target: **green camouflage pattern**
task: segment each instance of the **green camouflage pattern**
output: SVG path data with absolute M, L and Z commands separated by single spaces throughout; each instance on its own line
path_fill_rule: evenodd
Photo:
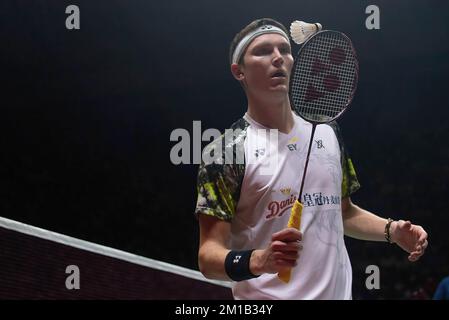
M 340 147 L 341 158 L 342 172 L 342 180 L 341 197 L 342 199 L 350 196 L 354 193 L 360 188 L 360 184 L 358 180 L 355 168 L 346 148 L 344 143 L 340 128 L 336 121 L 334 121 L 328 124 L 333 128 L 339 143 Z
M 231 221 L 235 214 L 240 195 L 241 187 L 245 171 L 245 163 L 238 164 L 236 160 L 231 164 L 227 164 L 225 160 L 226 152 L 231 152 L 233 156 L 233 160 L 237 159 L 236 152 L 243 152 L 243 146 L 246 136 L 249 123 L 242 118 L 231 126 L 232 131 L 237 132 L 230 143 L 225 139 L 225 135 L 221 136 L 206 147 L 205 150 L 209 148 L 214 149 L 217 145 L 222 147 L 222 151 L 221 158 L 209 164 L 202 163 L 199 168 L 197 183 L 198 198 L 195 213 L 199 213 L 213 216 L 226 221 Z

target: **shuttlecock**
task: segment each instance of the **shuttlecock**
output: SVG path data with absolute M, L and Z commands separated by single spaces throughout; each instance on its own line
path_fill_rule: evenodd
M 322 25 L 319 23 L 308 23 L 301 21 L 296 20 L 291 23 L 290 30 L 291 37 L 294 42 L 298 44 L 301 44 L 306 41 L 309 37 L 322 29 Z

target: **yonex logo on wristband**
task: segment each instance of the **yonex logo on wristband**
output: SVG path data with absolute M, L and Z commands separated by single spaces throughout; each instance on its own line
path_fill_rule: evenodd
M 237 281 L 241 281 L 250 279 L 258 277 L 258 274 L 257 276 L 251 273 L 250 268 L 250 261 L 251 255 L 254 250 L 252 248 L 251 250 L 235 251 L 233 250 L 229 251 L 225 259 L 225 270 L 230 279 Z

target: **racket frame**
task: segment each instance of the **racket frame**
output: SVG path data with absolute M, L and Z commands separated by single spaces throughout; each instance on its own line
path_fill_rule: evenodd
M 305 165 L 299 194 L 298 201 L 301 202 L 302 194 L 310 156 L 313 139 L 317 125 L 321 124 L 325 124 L 333 121 L 340 117 L 348 108 L 352 102 L 357 88 L 359 72 L 359 66 L 357 56 L 354 47 L 350 38 L 343 33 L 338 31 L 330 30 L 322 30 L 313 35 L 306 40 L 301 46 L 296 55 L 289 82 L 289 95 L 290 103 L 292 107 L 296 114 L 306 121 L 312 124 L 312 128 L 311 137 L 309 143 Z M 349 45 L 355 61 L 356 70 L 355 74 L 355 78 L 353 82 L 352 94 L 346 103 L 345 107 L 343 108 L 341 112 L 329 120 L 323 121 L 318 121 L 309 119 L 305 117 L 299 112 L 298 113 L 299 108 L 294 104 L 294 100 L 291 94 L 293 90 L 291 90 L 295 73 L 298 72 L 297 68 L 297 64 L 300 63 L 300 58 L 301 54 L 312 42 L 315 38 L 324 34 L 331 34 L 333 33 L 342 36 L 346 40 Z

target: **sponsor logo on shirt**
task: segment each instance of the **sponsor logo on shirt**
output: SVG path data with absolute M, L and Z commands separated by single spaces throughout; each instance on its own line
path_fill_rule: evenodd
M 275 217 L 277 216 L 279 217 L 283 215 L 285 211 L 286 211 L 294 206 L 293 205 L 297 198 L 296 196 L 292 194 L 289 198 L 281 201 L 271 201 L 268 205 L 268 209 L 269 213 L 270 214 L 266 215 L 266 219 L 270 219 Z
M 288 142 L 287 147 L 289 150 L 290 151 L 295 151 L 297 150 L 297 146 L 296 141 L 297 143 L 298 139 L 295 135 L 295 137 L 292 137 Z
M 265 148 L 260 148 L 262 149 L 256 149 L 255 152 L 255 157 L 263 156 L 265 153 Z
M 302 202 L 305 208 L 306 207 L 314 206 L 331 205 L 337 205 L 341 204 L 341 200 L 340 195 L 324 195 L 320 192 L 311 194 L 307 193 L 306 192 L 303 196 Z
M 266 219 L 270 219 L 275 217 L 278 216 L 282 216 L 284 212 L 293 207 L 293 205 L 297 198 L 293 193 L 292 195 L 292 188 L 290 187 L 286 187 L 279 190 L 283 195 L 287 197 L 286 199 L 279 201 L 275 201 L 277 200 L 271 201 L 268 205 L 268 209 L 269 213 L 266 215 Z
M 292 208 L 297 198 L 292 192 L 291 188 L 283 188 L 279 190 L 284 196 L 288 196 L 288 198 L 280 201 L 274 200 L 269 203 L 267 207 L 269 213 L 266 215 L 266 219 L 271 219 L 277 217 L 281 217 L 288 209 Z M 338 195 L 324 195 L 320 192 L 312 193 L 313 194 L 305 193 L 303 196 L 302 202 L 304 207 L 308 207 L 328 205 L 341 205 L 341 197 Z
M 325 149 L 324 145 L 322 140 L 321 139 L 319 140 L 315 140 L 317 147 L 317 149 L 321 149 L 323 148 Z

